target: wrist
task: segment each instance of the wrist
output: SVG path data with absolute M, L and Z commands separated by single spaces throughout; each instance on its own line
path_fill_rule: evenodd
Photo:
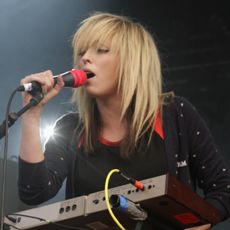
M 31 108 L 22 115 L 22 121 L 26 120 L 27 121 L 38 123 L 40 122 L 40 118 L 42 113 L 42 108 L 38 108 L 37 106 L 35 107 L 33 107 Z

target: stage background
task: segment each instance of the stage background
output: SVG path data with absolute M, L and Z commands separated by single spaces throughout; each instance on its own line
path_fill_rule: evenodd
M 50 69 L 56 74 L 71 69 L 72 65 L 72 59 L 71 38 L 79 22 L 93 12 L 97 11 L 108 12 L 126 15 L 141 22 L 151 31 L 159 47 L 162 63 L 165 90 L 172 90 L 176 93 L 189 99 L 198 109 L 210 128 L 226 160 L 230 165 L 230 148 L 229 141 L 230 119 L 229 97 L 230 73 L 230 19 L 228 1 L 168 0 L 155 1 L 119 0 L 114 1 L 100 0 L 0 0 L 0 7 L 0 119 L 4 120 L 6 105 L 10 94 L 19 84 L 21 78 L 29 74 Z M 6 198 L 6 209 L 8 213 L 30 208 L 20 202 L 17 195 L 17 168 L 20 134 L 19 128 L 20 120 L 10 129 L 9 139 Z M 48 125 L 52 125 L 56 119 L 64 113 L 73 109 L 69 101 L 71 90 L 66 89 L 46 107 L 42 119 L 42 124 L 44 128 Z M 21 96 L 17 94 L 13 102 L 11 111 L 18 111 L 21 107 Z M 64 189 L 62 188 L 58 195 L 48 203 L 64 200 Z M 229 229 L 230 221 L 229 220 L 213 228 L 217 230 Z M 1 159 L 3 155 L 3 139 L 0 143 Z

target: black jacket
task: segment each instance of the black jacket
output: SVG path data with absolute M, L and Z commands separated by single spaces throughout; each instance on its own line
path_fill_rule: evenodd
M 167 103 L 163 107 L 163 126 L 165 149 L 168 172 L 175 176 L 195 192 L 197 185 L 203 190 L 205 199 L 212 204 L 219 210 L 222 221 L 230 216 L 230 174 L 229 169 L 218 150 L 208 128 L 194 107 L 186 100 L 180 97 L 175 97 L 172 99 L 169 98 Z M 77 147 L 70 145 L 70 140 L 73 134 L 73 131 L 77 124 L 77 114 L 71 112 L 58 120 L 56 124 L 56 130 L 61 130 L 62 136 L 55 139 L 50 139 L 46 146 L 45 157 L 45 161 L 34 164 L 28 163 L 20 159 L 19 162 L 19 178 L 18 183 L 19 193 L 21 200 L 28 204 L 39 204 L 49 199 L 55 195 L 61 187 L 64 180 L 67 176 L 66 198 L 70 198 L 76 195 L 73 185 L 73 178 L 75 175 L 73 172 L 73 163 L 77 154 Z

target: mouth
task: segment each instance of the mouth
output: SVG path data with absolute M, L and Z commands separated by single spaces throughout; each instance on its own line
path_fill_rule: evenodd
M 87 75 L 87 79 L 89 79 L 95 76 L 95 74 L 90 70 L 86 69 L 82 69 L 86 74 Z
M 89 79 L 95 76 L 95 74 L 91 72 L 86 72 L 87 78 Z

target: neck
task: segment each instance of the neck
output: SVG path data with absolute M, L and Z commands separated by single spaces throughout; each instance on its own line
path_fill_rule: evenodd
M 118 94 L 116 97 L 103 99 L 98 99 L 96 100 L 98 108 L 100 115 L 102 127 L 101 125 L 101 135 L 111 140 L 119 140 L 125 136 L 126 125 L 126 121 L 122 120 L 121 119 L 121 98 Z
M 117 97 L 102 99 L 96 99 L 97 106 L 100 114 L 101 121 L 103 126 L 107 126 L 112 122 L 116 122 L 121 121 L 121 99 L 119 95 L 115 96 Z

